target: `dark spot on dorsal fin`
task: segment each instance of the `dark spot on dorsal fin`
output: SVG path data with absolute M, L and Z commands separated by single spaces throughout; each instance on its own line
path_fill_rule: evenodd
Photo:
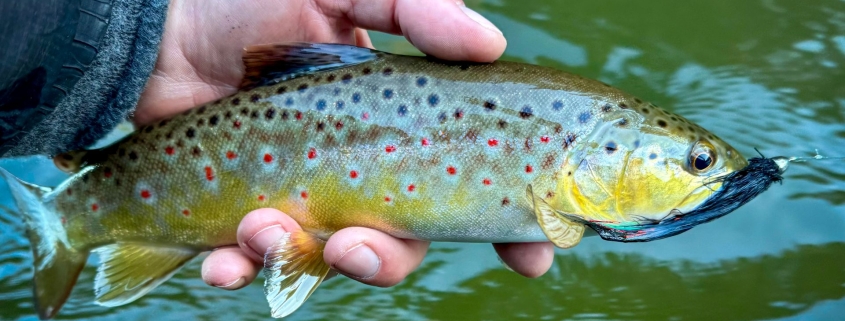
M 666 128 L 668 126 L 667 122 L 661 119 L 657 120 L 657 122 L 658 126 L 662 128 Z
M 197 109 L 197 114 L 199 115 L 203 114 L 206 110 L 206 106 L 204 106 L 206 105 L 202 106 L 198 108 Z
M 372 72 L 371 68 L 367 67 L 365 67 L 364 69 L 363 67 L 362 74 L 367 75 L 368 75 Z
M 335 44 L 288 43 L 284 44 L 270 44 L 247 47 L 243 56 L 243 60 L 245 67 L 245 76 L 239 88 L 248 89 L 275 83 L 318 71 L 326 71 L 358 64 L 376 59 L 378 52 L 370 49 L 347 45 Z
M 169 121 L 169 120 L 164 119 L 166 120 L 162 120 L 158 123 L 158 127 L 163 127 L 167 125 Z
M 392 75 L 393 71 L 394 70 L 390 67 L 388 67 L 383 70 L 383 74 L 386 76 L 388 76 Z
M 138 154 L 134 151 L 130 151 L 128 154 L 129 159 L 134 161 L 138 159 Z
M 282 94 L 286 92 L 287 91 L 287 87 L 285 86 L 281 86 L 277 88 L 276 93 L 278 94 Z
M 231 102 L 231 104 L 236 106 L 240 104 L 240 98 L 233 98 Z
M 297 91 L 302 92 L 306 90 L 307 90 L 308 86 L 308 84 L 302 84 L 297 87 Z

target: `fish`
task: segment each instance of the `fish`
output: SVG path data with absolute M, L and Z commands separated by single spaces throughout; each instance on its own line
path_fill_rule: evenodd
M 265 291 L 273 318 L 291 315 L 316 289 L 330 270 L 321 256 L 326 239 L 340 229 L 353 226 L 373 228 L 399 238 L 452 242 L 551 242 L 561 248 L 572 248 L 586 235 L 596 234 L 609 241 L 642 242 L 671 236 L 731 212 L 776 182 L 785 167 L 770 158 L 745 159 L 735 148 L 693 122 L 602 82 L 546 67 L 505 61 L 489 63 L 451 62 L 430 57 L 396 55 L 371 49 L 339 44 L 289 43 L 250 46 L 244 50 L 245 77 L 238 93 L 145 126 L 112 145 L 98 149 L 67 152 L 53 158 L 57 167 L 73 175 L 54 189 L 26 183 L 2 169 L 25 223 L 33 250 L 35 308 L 42 319 L 52 318 L 65 302 L 90 252 L 101 258 L 94 284 L 96 303 L 109 307 L 130 303 L 158 286 L 199 253 L 236 243 L 236 229 L 244 214 L 259 208 L 276 208 L 293 217 L 304 229 L 285 234 L 264 255 Z

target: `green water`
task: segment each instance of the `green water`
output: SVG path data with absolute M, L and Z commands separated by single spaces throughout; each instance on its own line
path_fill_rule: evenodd
M 681 320 L 838 319 L 845 313 L 845 161 L 830 161 L 793 165 L 784 181 L 734 213 L 674 238 L 643 244 L 621 244 L 590 238 L 571 251 L 558 250 L 553 270 L 537 280 L 528 280 L 502 268 L 489 244 L 435 244 L 421 268 L 400 285 L 386 289 L 370 287 L 339 277 L 326 282 L 290 320 L 547 320 L 576 319 L 603 320 Z M 551 66 L 601 80 L 686 116 L 734 145 L 747 156 L 755 155 L 754 146 L 767 155 L 811 156 L 816 148 L 823 154 L 845 156 L 845 1 L 744 0 L 558 1 L 493 0 L 467 2 L 501 28 L 510 42 L 504 58 Z M 195 260 L 168 282 L 140 300 L 123 307 L 107 309 L 91 304 L 94 267 L 89 265 L 59 319 L 126 320 L 169 320 L 268 319 L 269 313 L 260 282 L 235 293 L 208 287 L 199 278 L 200 260 Z M 34 319 L 30 292 L 31 257 L 19 220 L 5 216 L 0 217 L 0 320 Z M 30 181 L 53 186 L 64 178 L 45 159 L 0 161 L 0 165 Z M 405 54 L 414 51 L 400 38 L 374 34 L 376 47 Z M 4 185 L 0 189 L 0 204 L 14 206 Z

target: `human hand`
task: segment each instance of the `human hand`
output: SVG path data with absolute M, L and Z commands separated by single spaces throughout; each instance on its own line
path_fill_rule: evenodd
M 168 117 L 190 108 L 235 93 L 243 75 L 241 56 L 243 47 L 255 44 L 298 41 L 344 43 L 372 47 L 370 40 L 363 28 L 403 35 L 424 53 L 448 60 L 493 61 L 501 55 L 506 44 L 501 32 L 478 14 L 464 7 L 462 3 L 443 0 L 289 0 L 219 1 L 197 0 L 172 0 L 169 11 L 157 64 L 136 109 L 134 121 L 141 124 Z M 399 282 L 419 265 L 428 247 L 428 242 L 398 239 L 376 230 L 355 227 L 340 230 L 328 240 L 324 254 L 325 261 L 339 272 L 364 283 L 380 286 L 390 286 Z M 273 209 L 262 209 L 251 212 L 243 219 L 238 229 L 238 247 L 228 247 L 215 250 L 204 260 L 202 276 L 208 284 L 227 289 L 241 288 L 253 280 L 260 269 L 264 251 L 286 231 L 298 229 L 299 225 L 285 214 Z M 551 265 L 554 247 L 549 243 L 494 244 L 501 258 L 516 272 L 529 277 L 541 276 Z

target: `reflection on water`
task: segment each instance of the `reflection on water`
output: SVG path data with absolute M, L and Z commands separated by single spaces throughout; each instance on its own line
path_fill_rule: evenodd
M 488 245 L 436 244 L 422 267 L 402 284 L 390 289 L 372 288 L 340 277 L 328 281 L 291 320 L 371 320 L 652 319 L 803 319 L 845 314 L 845 162 L 819 161 L 792 165 L 784 181 L 731 215 L 673 238 L 644 244 L 609 243 L 592 237 L 570 251 L 559 251 L 553 271 L 538 280 L 526 280 L 500 267 Z M 552 1 L 476 0 L 467 2 L 502 28 L 510 43 L 506 59 L 547 65 L 605 81 L 685 116 L 711 130 L 749 157 L 759 148 L 765 155 L 813 156 L 816 149 L 826 156 L 845 156 L 845 6 L 845 1 L 719 0 L 625 2 L 621 1 Z M 269 315 L 259 282 L 242 291 L 228 292 L 208 287 L 199 278 L 199 260 L 195 260 L 171 280 L 140 301 L 124 307 L 107 309 L 92 305 L 93 258 L 59 319 L 132 320 L 232 319 L 265 320 Z M 29 285 L 31 257 L 18 219 L 5 214 L 0 215 L 0 319 L 34 319 Z M 33 182 L 55 186 L 63 178 L 46 159 L 30 161 L 0 161 L 0 165 Z M 399 37 L 374 35 L 375 46 L 392 52 L 413 53 L 412 47 Z M 0 185 L 0 205 L 14 207 L 6 187 Z

